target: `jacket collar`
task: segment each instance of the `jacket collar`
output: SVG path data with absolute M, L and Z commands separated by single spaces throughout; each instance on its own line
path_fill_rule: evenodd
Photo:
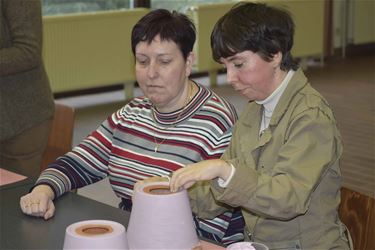
M 303 88 L 308 84 L 307 79 L 300 67 L 294 74 L 285 90 L 279 100 L 273 113 L 269 126 L 273 126 L 278 124 L 280 120 L 288 108 L 295 95 Z M 262 110 L 262 106 L 252 101 L 248 105 L 243 113 L 244 117 L 243 117 L 242 121 L 245 126 L 251 127 L 257 131 L 259 131 L 260 125 L 259 123 L 261 118 Z M 265 132 L 269 129 L 266 129 L 265 131 Z
M 269 126 L 275 125 L 279 123 L 280 120 L 290 105 L 293 99 L 300 91 L 303 88 L 308 84 L 307 79 L 302 70 L 299 68 L 295 73 L 288 84 L 284 92 L 280 98 L 278 104 L 277 104 L 272 116 Z

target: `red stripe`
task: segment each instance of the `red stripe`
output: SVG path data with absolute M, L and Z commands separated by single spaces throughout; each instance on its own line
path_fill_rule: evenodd
M 141 162 L 144 162 L 151 165 L 157 166 L 161 169 L 165 169 L 169 170 L 174 171 L 180 168 L 181 167 L 173 163 L 163 160 L 151 158 L 144 155 L 140 155 L 127 151 L 125 151 L 119 148 L 112 148 L 112 153 L 118 156 L 121 156 L 126 158 L 129 159 Z

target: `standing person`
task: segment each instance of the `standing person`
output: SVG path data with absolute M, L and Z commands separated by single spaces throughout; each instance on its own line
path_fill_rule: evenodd
M 204 196 L 197 198 L 193 211 L 199 211 L 198 215 L 203 218 L 211 216 L 221 210 L 215 205 L 217 201 L 241 208 L 245 219 L 246 240 L 264 243 L 271 249 L 349 249 L 344 226 L 338 217 L 338 208 L 340 200 L 341 176 L 339 162 L 342 151 L 341 139 L 334 116 L 327 102 L 310 84 L 303 72 L 293 60 L 291 54 L 293 42 L 294 26 L 293 20 L 286 11 L 259 3 L 238 3 L 216 23 L 211 36 L 211 43 L 214 59 L 223 64 L 227 70 L 227 79 L 233 88 L 249 99 L 250 102 L 235 125 L 230 145 L 220 159 L 204 161 L 186 166 L 174 172 L 170 182 L 172 192 L 182 187 L 188 188 L 197 181 L 211 180 L 211 189 L 213 196 Z
M 232 126 L 237 119 L 234 107 L 210 90 L 189 79 L 194 61 L 193 47 L 196 35 L 194 25 L 185 15 L 160 9 L 150 12 L 138 21 L 132 31 L 132 50 L 135 57 L 135 68 L 137 81 L 145 96 L 135 98 L 122 108 L 107 118 L 101 126 L 70 152 L 59 158 L 42 173 L 31 193 L 21 198 L 20 205 L 24 213 L 49 219 L 54 213 L 53 199 L 57 198 L 67 191 L 88 185 L 108 177 L 115 194 L 122 199 L 119 207 L 130 212 L 132 205 L 133 186 L 138 181 L 154 176 L 162 177 L 186 165 L 207 159 L 219 158 L 229 144 Z M 223 213 L 210 220 L 204 220 L 194 216 L 198 235 L 226 244 L 243 240 L 243 219 L 239 209 L 234 211 L 223 208 Z M 194 196 L 194 188 L 189 195 Z M 202 186 L 208 188 L 208 182 Z
M 54 105 L 53 98 L 42 60 L 42 25 L 41 2 L 37 0 L 0 0 L 0 167 L 31 177 L 37 177 L 40 173 L 41 159 L 47 143 L 54 112 Z

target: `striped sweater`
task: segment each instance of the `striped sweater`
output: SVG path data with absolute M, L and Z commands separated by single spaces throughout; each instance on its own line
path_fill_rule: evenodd
M 162 176 L 185 166 L 202 160 L 219 158 L 229 144 L 232 133 L 231 129 L 237 118 L 236 113 L 233 106 L 207 88 L 198 85 L 198 92 L 184 108 L 170 113 L 160 113 L 153 108 L 149 100 L 144 97 L 135 98 L 122 108 L 107 118 L 98 129 L 93 132 L 70 152 L 59 158 L 46 169 L 37 180 L 37 184 L 47 184 L 53 189 L 56 197 L 60 196 L 67 191 L 89 185 L 107 177 L 116 195 L 122 199 L 121 208 L 131 210 L 131 199 L 134 184 L 139 180 L 154 176 Z M 211 220 L 194 218 L 199 235 L 226 244 L 243 239 L 242 230 L 242 213 L 229 211 Z

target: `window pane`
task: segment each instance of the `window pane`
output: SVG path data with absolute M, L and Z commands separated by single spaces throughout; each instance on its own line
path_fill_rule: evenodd
M 123 9 L 127 9 L 130 8 L 130 3 L 133 0 L 43 0 L 43 15 L 50 15 L 65 14 L 85 12 L 103 11 Z
M 181 12 L 185 12 L 188 7 L 196 5 L 214 3 L 224 3 L 230 1 L 228 0 L 151 0 L 151 8 L 154 9 L 162 8 L 172 10 L 176 10 Z

